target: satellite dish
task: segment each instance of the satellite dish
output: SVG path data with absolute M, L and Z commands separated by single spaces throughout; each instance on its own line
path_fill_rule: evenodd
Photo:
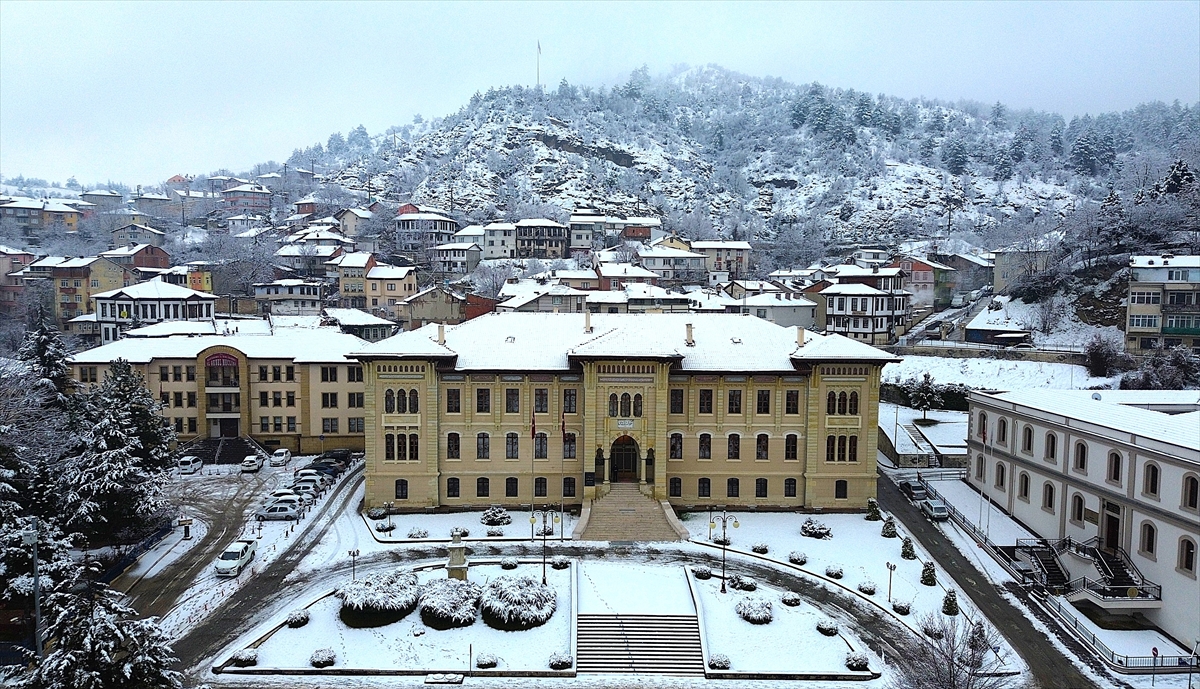
M 1099 401 L 1101 400 L 1101 394 L 1097 392 L 1092 394 L 1091 398 L 1094 400 Z

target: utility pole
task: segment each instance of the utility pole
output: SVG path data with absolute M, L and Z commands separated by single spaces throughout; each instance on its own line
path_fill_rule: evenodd
M 537 55 L 536 86 L 540 88 L 540 60 L 541 52 L 540 39 L 537 43 Z

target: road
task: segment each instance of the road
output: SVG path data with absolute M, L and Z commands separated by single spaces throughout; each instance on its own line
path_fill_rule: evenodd
M 907 500 L 892 481 L 881 475 L 878 480 L 878 500 L 881 507 L 894 515 L 952 577 L 1029 666 L 1037 685 L 1043 689 L 1080 689 L 1097 686 L 1078 670 L 1075 659 L 1064 656 L 1042 632 L 1035 628 L 1024 612 L 1005 599 L 972 562 L 949 541 L 939 528 L 926 519 L 915 506 Z M 1014 585 L 1016 595 L 1025 596 L 1024 591 Z M 1075 642 L 1068 637 L 1061 637 L 1062 642 Z M 1088 653 L 1079 656 L 1087 659 Z

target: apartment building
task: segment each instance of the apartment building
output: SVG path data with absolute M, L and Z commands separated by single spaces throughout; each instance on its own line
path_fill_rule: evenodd
M 514 223 L 516 232 L 517 256 L 524 258 L 554 259 L 570 256 L 569 227 L 548 219 L 523 219 Z
M 55 262 L 49 271 L 55 287 L 54 300 L 56 315 L 61 325 L 75 317 L 93 313 L 93 298 L 95 294 L 127 286 L 133 282 L 132 272 L 124 266 L 106 258 L 96 257 L 70 258 Z
M 33 262 L 34 256 L 29 252 L 0 245 L 0 315 L 14 315 L 19 311 L 21 297 L 24 291 L 24 269 Z
M 324 305 L 325 283 L 298 279 L 282 279 L 267 283 L 255 283 L 254 288 L 258 314 L 263 315 L 272 314 L 294 316 L 319 315 Z
M 733 279 L 743 279 L 747 277 L 747 272 L 751 263 L 752 248 L 748 242 L 742 241 L 716 240 L 697 240 L 689 242 L 690 250 L 705 257 L 705 267 L 707 271 L 726 274 L 723 282 Z
M 1161 256 L 1131 256 L 1130 263 L 1132 273 L 1128 287 L 1126 333 L 1126 351 L 1140 355 L 1156 348 L 1190 347 L 1200 355 L 1200 256 Z
M 112 231 L 111 247 L 117 247 L 145 244 L 161 248 L 165 241 L 165 232 L 145 225 L 130 224 Z
M 106 344 L 116 341 L 129 329 L 166 321 L 211 321 L 214 317 L 214 306 L 218 296 L 166 282 L 159 278 L 92 295 L 96 327 L 101 343 Z
M 818 292 L 817 326 L 828 332 L 841 334 L 854 339 L 874 344 L 887 344 L 894 341 L 903 330 L 911 314 L 911 306 L 908 293 L 903 290 L 881 290 L 862 283 L 833 284 Z

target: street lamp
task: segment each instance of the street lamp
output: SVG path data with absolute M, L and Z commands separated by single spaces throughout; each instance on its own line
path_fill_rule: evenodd
M 897 565 L 890 562 L 886 562 L 886 566 L 889 571 L 888 596 L 888 601 L 890 604 L 892 597 L 892 579 L 894 571 L 897 569 Z
M 741 526 L 735 516 L 722 511 L 722 515 L 710 517 L 710 521 L 709 525 L 710 531 L 715 528 L 718 521 L 721 525 L 722 531 L 721 541 L 722 553 L 722 558 L 721 593 L 726 593 L 726 550 L 728 542 L 727 533 L 727 526 L 731 521 L 734 528 Z
M 546 565 L 547 547 L 547 538 L 548 524 L 552 520 L 554 524 L 559 524 L 560 520 L 560 515 L 551 509 L 532 511 L 530 521 L 532 527 L 540 516 L 542 523 L 542 577 L 542 584 L 547 585 Z
M 352 580 L 356 579 L 356 559 L 360 552 L 359 548 L 347 551 L 349 555 L 352 559 Z
M 392 510 L 394 505 L 394 501 L 385 501 L 383 504 L 387 510 L 388 514 L 388 530 L 389 536 L 393 528 L 392 520 Z
M 41 634 L 40 591 L 40 575 L 39 575 L 37 518 L 35 516 L 32 521 L 32 529 L 21 532 L 22 541 L 23 545 L 32 545 L 34 590 L 34 617 L 35 624 L 34 633 L 36 649 L 39 659 L 43 659 L 43 646 Z

